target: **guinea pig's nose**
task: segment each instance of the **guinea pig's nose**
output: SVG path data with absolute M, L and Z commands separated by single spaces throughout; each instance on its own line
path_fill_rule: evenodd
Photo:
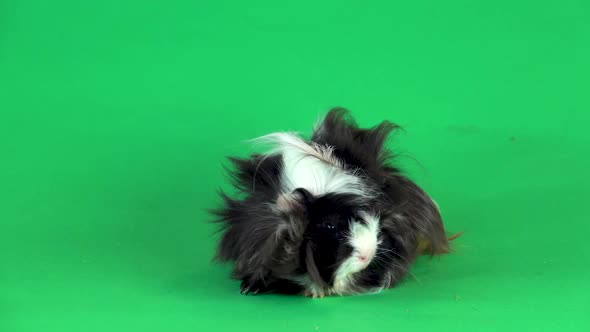
M 363 264 L 366 264 L 370 262 L 373 257 L 373 253 L 369 251 L 360 251 L 359 253 L 358 251 L 356 256 L 359 262 Z

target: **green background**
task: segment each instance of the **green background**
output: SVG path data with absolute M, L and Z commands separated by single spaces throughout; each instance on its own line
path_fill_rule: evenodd
M 589 171 L 590 69 L 590 4 L 586 1 L 385 1 L 381 2 L 307 1 L 162 1 L 4 1 L 0 1 L 0 331 L 7 331 L 343 331 L 426 331 L 583 330 L 590 327 Z M 318 117 L 337 104 L 351 109 L 361 125 L 369 126 L 387 118 L 406 127 L 390 144 L 406 155 L 400 161 L 440 204 L 448 230 L 466 232 L 455 244 L 455 253 L 436 260 L 420 259 L 407 281 L 398 288 L 375 295 L 314 300 L 280 296 L 241 297 L 238 283 L 228 278 L 229 268 L 209 263 L 216 243 L 205 209 L 218 205 L 216 189 L 227 186 L 221 167 L 225 155 L 245 155 L 249 148 L 243 141 L 277 130 L 296 130 L 307 134 Z

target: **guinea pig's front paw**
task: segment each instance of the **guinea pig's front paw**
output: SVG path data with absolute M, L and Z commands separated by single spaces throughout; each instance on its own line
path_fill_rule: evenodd
M 315 288 L 310 288 L 306 289 L 304 293 L 305 297 L 318 298 L 323 298 L 325 295 L 324 291 L 322 289 L 313 287 Z
M 244 279 L 241 283 L 240 293 L 244 295 L 248 295 L 250 294 L 255 295 L 261 292 L 263 292 L 266 286 L 261 280 L 250 280 Z

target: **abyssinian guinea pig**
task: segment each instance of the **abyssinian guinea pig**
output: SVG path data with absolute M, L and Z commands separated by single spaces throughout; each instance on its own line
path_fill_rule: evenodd
M 241 281 L 241 292 L 246 295 L 268 292 L 302 294 L 313 297 L 322 297 L 326 295 L 347 295 L 378 291 L 395 286 L 407 274 L 411 263 L 422 253 L 434 255 L 448 252 L 449 244 L 436 203 L 420 188 L 391 163 L 394 155 L 384 146 L 387 136 L 398 126 L 386 121 L 372 128 L 359 128 L 346 109 L 338 108 L 331 110 L 315 128 L 309 141 L 293 133 L 274 133 L 257 139 L 274 147 L 266 153 L 253 155 L 246 159 L 230 158 L 234 167 L 228 171 L 233 184 L 239 192 L 239 198 L 232 198 L 222 193 L 223 207 L 213 211 L 221 225 L 221 237 L 216 258 L 223 262 L 233 262 L 233 277 Z

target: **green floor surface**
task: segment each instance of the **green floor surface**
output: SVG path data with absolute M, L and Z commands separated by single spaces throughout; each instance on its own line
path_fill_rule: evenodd
M 377 2 L 309 1 L 69 1 L 6 1 L 0 3 L 0 331 L 582 331 L 590 329 L 590 175 L 590 4 L 586 1 L 387 1 Z M 407 129 L 395 137 L 392 146 L 407 155 L 401 160 L 412 176 L 438 200 L 449 231 L 464 231 L 451 256 L 417 262 L 405 283 L 378 295 L 313 300 L 280 296 L 241 297 L 238 283 L 228 278 L 228 267 L 209 264 L 216 243 L 204 209 L 217 205 L 216 189 L 227 186 L 220 165 L 227 154 L 244 155 L 249 149 L 241 142 L 276 130 L 297 130 L 307 134 L 318 116 L 334 105 L 349 107 L 364 127 L 389 118 Z

